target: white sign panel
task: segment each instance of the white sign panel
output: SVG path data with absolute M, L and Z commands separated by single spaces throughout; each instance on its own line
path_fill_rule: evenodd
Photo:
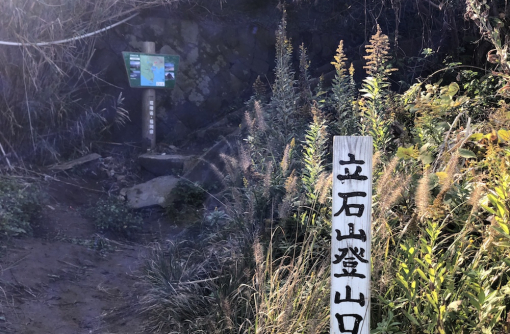
M 331 333 L 370 334 L 370 283 L 371 219 L 372 173 L 372 164 L 373 146 L 371 137 L 353 137 L 335 136 L 333 147 L 333 194 L 331 286 Z

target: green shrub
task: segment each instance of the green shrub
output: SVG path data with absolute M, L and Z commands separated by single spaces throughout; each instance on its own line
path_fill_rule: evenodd
M 95 206 L 88 209 L 86 213 L 93 221 L 97 230 L 101 232 L 105 232 L 108 231 L 120 234 L 127 237 L 131 237 L 138 231 L 139 231 L 143 222 L 141 216 L 128 208 L 122 200 L 114 197 L 111 197 L 99 200 Z
M 30 223 L 39 215 L 41 208 L 39 192 L 36 190 L 34 185 L 20 182 L 5 178 L 0 178 L 0 233 L 4 235 L 10 236 L 22 234 L 30 234 L 32 230 Z
M 197 185 L 188 181 L 180 180 L 174 189 L 173 188 L 169 196 L 169 202 L 166 211 L 167 215 L 174 217 L 179 214 L 184 214 L 187 212 L 192 211 L 196 212 L 202 205 L 206 198 L 206 192 L 204 189 Z

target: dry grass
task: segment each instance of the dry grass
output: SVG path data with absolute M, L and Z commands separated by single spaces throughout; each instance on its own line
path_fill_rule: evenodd
M 0 1 L 0 41 L 23 43 L 23 47 L 2 45 L 0 49 L 0 123 L 0 141 L 7 154 L 18 158 L 18 163 L 22 158 L 37 159 L 43 162 L 58 159 L 61 152 L 69 152 L 75 150 L 82 152 L 87 150 L 86 139 L 105 127 L 105 110 L 100 110 L 100 105 L 105 105 L 105 97 L 97 88 L 96 82 L 100 80 L 100 74 L 93 74 L 87 69 L 94 52 L 96 35 L 82 39 L 60 44 L 42 46 L 34 43 L 56 41 L 78 36 L 99 30 L 142 10 L 156 6 L 177 4 L 181 0 L 90 0 L 78 1 L 58 0 L 36 1 Z M 119 123 L 127 120 L 125 110 L 119 109 L 119 101 L 115 99 L 107 103 L 113 107 Z M 97 96 L 90 100 L 87 107 L 80 99 L 85 96 Z
M 304 241 L 287 249 L 283 256 L 276 256 L 272 254 L 274 246 L 271 242 L 267 247 L 266 256 L 263 255 L 262 247 L 257 240 L 254 244 L 254 256 L 256 260 L 256 272 L 251 287 L 255 292 L 252 296 L 252 302 L 255 321 L 252 328 L 243 328 L 243 333 L 255 333 L 259 334 L 272 333 L 286 334 L 295 333 L 323 333 L 329 329 L 329 311 L 330 260 L 329 247 L 326 242 L 323 246 L 318 241 L 317 236 L 312 232 L 307 234 Z
M 430 204 L 430 196 L 429 181 L 430 175 L 426 170 L 423 176 L 420 180 L 416 192 L 416 198 L 417 212 L 420 217 L 424 217 L 427 213 L 428 208 Z
M 154 333 L 234 333 L 239 326 L 239 319 L 244 320 L 244 309 L 246 305 L 246 298 L 241 285 L 249 282 L 251 275 L 249 262 L 251 262 L 249 246 L 254 238 L 248 233 L 238 230 L 209 235 L 194 241 L 184 241 L 163 245 L 156 243 L 151 246 L 151 254 L 147 257 L 144 279 L 147 293 L 142 297 L 140 304 L 142 310 L 148 317 L 147 330 Z

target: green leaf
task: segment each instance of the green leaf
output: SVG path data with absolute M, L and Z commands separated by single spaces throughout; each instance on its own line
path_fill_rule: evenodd
M 431 153 L 425 152 L 426 153 L 421 153 L 418 158 L 421 162 L 425 165 L 431 164 L 434 160 L 433 155 Z
M 428 278 L 427 277 L 421 269 L 417 268 L 416 271 L 425 281 L 428 281 Z
M 510 131 L 502 129 L 501 129 L 497 131 L 497 134 L 500 140 L 506 142 L 510 140 Z
M 475 141 L 479 141 L 484 138 L 484 134 L 482 133 L 475 133 L 471 135 L 469 139 Z
M 497 206 L 500 201 L 499 200 L 494 194 L 488 194 L 487 196 L 489 200 L 493 205 Z
M 420 325 L 416 318 L 411 314 L 404 310 L 402 310 L 405 315 L 411 322 L 417 326 L 421 326 Z
M 448 86 L 448 90 L 446 94 L 451 97 L 453 97 L 459 90 L 460 89 L 458 84 L 455 81 Z
M 500 198 L 504 200 L 507 197 L 503 188 L 501 187 L 497 187 L 494 189 Z
M 434 300 L 430 294 L 427 294 L 425 295 L 427 299 L 434 307 L 434 308 L 437 307 L 437 303 Z
M 510 235 L 510 231 L 507 225 L 503 223 L 499 223 L 500 227 L 501 228 L 496 230 L 500 230 L 497 232 L 500 232 L 502 234 Z
M 502 203 L 498 201 L 497 206 L 498 211 L 499 215 L 501 218 L 505 217 L 505 215 L 507 212 L 507 210 L 505 206 L 501 204 Z
M 462 149 L 462 148 L 458 150 L 460 156 L 464 158 L 476 158 L 476 154 L 473 152 L 467 149 Z
M 402 276 L 403 275 L 397 274 L 397 283 L 399 283 L 406 289 L 410 288 L 408 287 L 408 283 L 404 277 Z
M 481 205 L 485 210 L 494 215 L 496 215 L 496 212 L 491 208 L 483 204 L 481 204 Z
M 481 307 L 479 302 L 473 295 L 469 294 L 467 294 L 468 299 L 470 300 L 470 304 L 474 306 L 477 310 L 480 310 Z
M 396 154 L 397 157 L 408 160 L 409 159 L 414 159 L 416 158 L 418 154 L 417 150 L 413 147 L 406 148 L 400 147 L 399 147 Z

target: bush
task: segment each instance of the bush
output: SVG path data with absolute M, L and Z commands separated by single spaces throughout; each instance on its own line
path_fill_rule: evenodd
M 12 180 L 5 178 L 0 178 L 0 233 L 9 236 L 24 234 L 30 234 L 32 230 L 30 223 L 39 215 L 41 208 L 39 193 L 33 185 Z
M 206 198 L 206 193 L 204 189 L 195 184 L 188 181 L 184 181 L 180 180 L 174 189 L 173 188 L 169 196 L 169 204 L 166 210 L 167 215 L 171 217 L 175 217 L 179 214 L 184 214 L 190 211 L 196 212 L 202 205 Z
M 95 206 L 88 209 L 86 213 L 94 222 L 96 229 L 101 232 L 105 232 L 108 231 L 120 234 L 127 237 L 131 237 L 135 233 L 139 231 L 143 222 L 141 216 L 128 208 L 122 200 L 112 197 L 99 200 Z

